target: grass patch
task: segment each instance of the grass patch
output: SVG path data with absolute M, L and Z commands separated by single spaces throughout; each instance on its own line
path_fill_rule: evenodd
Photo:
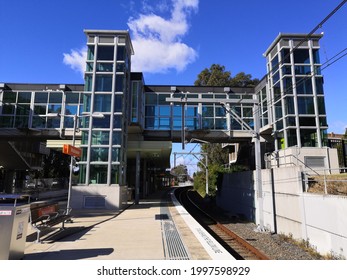
M 282 233 L 278 235 L 281 241 L 290 243 L 299 247 L 310 254 L 314 259 L 321 260 L 345 260 L 344 256 L 340 254 L 340 255 L 332 251 L 327 254 L 322 255 L 317 251 L 316 247 L 310 244 L 309 239 L 306 240 L 302 239 L 294 239 L 292 235 L 293 234 L 286 235 Z
M 325 188 L 327 189 L 327 193 L 329 194 L 338 195 L 347 195 L 347 174 L 337 174 L 335 175 L 317 176 L 313 176 L 309 177 L 308 181 L 309 189 L 308 187 L 308 192 L 313 193 L 325 194 Z

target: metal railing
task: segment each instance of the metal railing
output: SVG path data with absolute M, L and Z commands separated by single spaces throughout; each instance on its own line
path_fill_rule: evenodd
M 305 192 L 315 193 L 329 195 L 327 194 L 334 195 L 342 195 L 347 196 L 347 173 L 345 173 L 346 167 L 342 168 L 334 169 L 324 169 L 316 170 L 318 174 L 313 175 L 303 171 L 304 189 Z

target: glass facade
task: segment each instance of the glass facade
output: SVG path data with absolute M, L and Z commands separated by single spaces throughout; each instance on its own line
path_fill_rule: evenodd
M 114 184 L 126 184 L 126 178 L 125 173 L 120 171 L 126 169 L 127 133 L 129 104 L 128 100 L 130 95 L 130 57 L 133 52 L 129 36 L 127 32 L 107 31 L 85 31 L 88 38 L 88 46 L 85 77 L 85 90 L 83 100 L 83 110 L 91 116 L 85 119 L 81 128 L 82 132 L 82 160 L 80 164 L 85 166 L 85 172 L 81 172 L 79 184 L 103 184 L 107 185 Z M 92 115 L 96 113 L 102 113 L 104 118 L 97 118 Z
M 266 124 L 269 117 L 277 136 L 276 143 L 276 149 L 282 149 L 293 146 L 304 147 L 322 147 L 326 141 L 326 133 L 327 127 L 325 107 L 324 102 L 323 79 L 320 72 L 319 47 L 318 42 L 322 35 L 312 35 L 309 39 L 304 35 L 289 35 L 280 35 L 266 52 L 268 73 L 267 76 L 267 84 L 258 93 L 262 101 L 262 125 Z M 268 99 L 267 111 L 263 100 Z M 266 98 L 263 92 L 267 90 Z
M 131 57 L 133 52 L 129 35 L 127 31 L 85 31 L 88 38 L 85 85 L 71 85 L 67 88 L 56 85 L 29 85 L 27 89 L 22 85 L 17 85 L 13 88 L 6 88 L 0 91 L 0 128 L 16 128 L 23 129 L 68 131 L 70 136 L 74 125 L 73 116 L 78 115 L 78 127 L 80 132 L 82 155 L 81 159 L 79 185 L 98 184 L 108 185 L 113 184 L 126 185 L 128 128 L 139 127 L 138 131 L 180 131 L 184 128 L 191 131 L 200 130 L 222 131 L 224 134 L 236 130 L 254 129 L 254 111 L 253 104 L 239 101 L 250 99 L 256 94 L 259 102 L 260 126 L 273 125 L 276 149 L 283 149 L 294 146 L 303 147 L 323 147 L 326 142 L 327 120 L 324 100 L 323 79 L 320 69 L 319 44 L 320 35 L 314 35 L 308 39 L 304 36 L 280 35 L 266 52 L 268 73 L 255 90 L 248 88 L 234 88 L 228 91 L 221 87 L 180 87 L 176 90 L 166 86 L 145 86 L 142 73 L 130 73 Z M 165 101 L 169 97 L 195 100 L 184 105 Z M 226 104 L 227 111 L 220 105 L 220 100 L 236 101 Z M 96 117 L 96 113 L 102 113 L 103 118 Z M 60 114 L 60 117 L 53 117 L 48 114 Z

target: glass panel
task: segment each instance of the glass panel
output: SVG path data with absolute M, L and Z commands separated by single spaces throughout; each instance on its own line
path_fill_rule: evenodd
M 117 74 L 116 77 L 116 92 L 123 92 L 124 86 L 124 75 Z
M 299 117 L 299 125 L 302 126 L 316 126 L 315 118 L 313 117 Z
M 111 176 L 111 183 L 114 184 L 118 184 L 119 182 L 119 165 L 112 165 Z
M 108 148 L 96 147 L 92 147 L 91 150 L 91 161 L 96 161 L 107 162 L 108 160 Z
M 60 105 L 55 105 L 49 104 L 48 107 L 48 113 L 61 113 L 61 105 L 59 104 Z
M 60 126 L 60 118 L 47 118 L 47 128 L 59 128 Z
M 118 162 L 122 161 L 120 159 L 120 153 L 121 149 L 119 148 L 112 148 L 112 162 Z
M 66 105 L 65 108 L 65 115 L 73 115 L 77 114 L 78 110 L 78 105 Z
M 112 140 L 112 145 L 122 145 L 122 132 L 120 131 L 113 131 Z
M 304 147 L 316 147 L 317 145 L 317 131 L 314 129 L 300 129 L 300 130 L 301 145 Z
M 148 117 L 154 116 L 158 116 L 159 112 L 159 110 L 158 106 L 146 106 L 145 109 L 145 115 Z
M 114 95 L 114 112 L 122 112 L 123 106 L 123 96 L 121 95 Z
M 17 115 L 29 115 L 30 113 L 30 105 L 26 105 L 22 104 L 23 105 L 17 105 L 16 114 Z
M 286 114 L 295 114 L 294 105 L 294 101 L 293 97 L 286 97 L 284 100 L 285 104 Z
M 313 49 L 313 60 L 315 64 L 320 64 L 319 49 Z
M 282 63 L 291 63 L 290 60 L 290 50 L 286 48 L 283 48 L 281 51 L 281 55 Z
M 36 91 L 35 96 L 34 102 L 37 103 L 47 103 L 48 99 L 48 93 L 46 92 L 37 92 Z
M 170 128 L 170 118 L 159 118 L 159 129 L 164 130 L 169 130 Z M 187 122 L 186 125 L 187 127 Z
M 313 97 L 298 97 L 298 113 L 301 114 L 314 114 L 314 106 Z
M 78 179 L 79 184 L 85 184 L 86 182 L 86 166 L 85 164 L 81 164 L 80 162 L 79 166 L 80 170 L 79 177 L 79 181 Z
M 280 130 L 283 129 L 283 120 L 280 120 L 275 123 L 276 129 L 276 130 Z
M 327 125 L 327 121 L 326 117 L 319 117 L 320 126 L 327 126 L 328 124 Z
M 106 114 L 104 118 L 94 118 L 93 116 L 92 120 L 93 118 L 93 122 L 92 124 L 93 128 L 110 128 L 110 116 Z
M 215 122 L 215 129 L 219 129 L 226 130 L 227 128 L 227 126 L 226 119 L 222 118 L 224 119 L 216 119 Z
M 198 116 L 198 109 L 199 108 L 195 107 L 188 106 L 186 110 L 186 116 L 189 117 L 194 117 Z M 224 113 L 223 117 L 225 115 Z
M 153 129 L 154 127 L 154 118 L 152 117 L 146 117 L 145 120 L 145 128 L 149 129 Z
M 28 127 L 28 123 L 29 117 L 27 116 L 16 116 L 15 121 L 15 127 L 20 128 L 26 128 Z
M 94 60 L 94 46 L 88 46 L 87 59 L 90 60 Z
M 89 94 L 83 94 L 83 104 L 85 111 L 86 112 L 90 112 L 91 110 L 91 95 Z
M 94 112 L 111 112 L 111 94 L 95 94 L 94 97 Z
M 286 65 L 282 67 L 282 75 L 291 75 L 291 66 L 288 66 Z
M 113 63 L 97 63 L 96 66 L 96 71 L 101 72 L 113 72 Z
M 286 126 L 296 126 L 296 121 L 295 117 L 287 117 L 286 120 Z
M 18 103 L 31 103 L 31 92 L 19 92 L 18 95 Z
M 17 94 L 12 92 L 4 92 L 3 95 L 3 102 L 6 103 L 16 103 L 16 98 Z
M 272 78 L 273 82 L 273 84 L 277 83 L 280 78 L 279 71 L 277 71 L 273 76 Z
M 82 133 L 81 144 L 84 145 L 88 144 L 89 131 L 82 131 Z
M 14 114 L 15 110 L 15 105 L 8 105 L 4 104 L 2 107 L 2 114 Z
M 43 117 L 33 116 L 32 121 L 32 127 L 35 128 L 45 128 L 46 124 L 46 119 Z
M 318 77 L 314 78 L 316 79 L 316 88 L 317 94 L 324 94 L 323 83 L 324 82 L 323 77 Z
M 282 116 L 282 105 L 280 100 L 279 102 L 278 102 L 274 105 L 275 107 L 275 117 L 277 121 L 279 119 L 282 118 L 283 114 Z
M 311 77 L 307 78 L 303 77 L 305 78 L 296 78 L 296 86 L 297 94 L 313 94 Z
M 253 115 L 253 111 L 251 107 L 243 107 L 243 117 L 252 117 Z
M 12 116 L 0 116 L 0 127 L 12 128 L 14 123 L 14 117 Z
M 203 129 L 214 129 L 214 119 L 212 118 L 203 118 L 202 123 L 202 125 Z
M 66 93 L 66 103 L 68 104 L 75 103 L 73 104 L 78 104 L 79 102 L 79 93 Z
M 93 184 L 106 184 L 107 182 L 107 174 L 108 166 L 106 165 L 95 165 L 91 164 L 90 167 L 90 183 Z
M 146 105 L 157 105 L 157 94 L 146 94 L 146 96 L 145 101 Z
M 49 98 L 49 103 L 62 103 L 62 93 L 60 92 L 51 92 Z
M 44 105 L 35 105 L 34 108 L 34 114 L 39 115 L 46 115 L 46 106 Z
M 90 75 L 86 74 L 85 77 L 85 91 L 92 91 L 92 75 Z
M 111 92 L 112 90 L 112 75 L 96 75 L 95 82 L 95 91 L 104 92 Z
M 279 100 L 281 97 L 281 91 L 280 82 L 279 82 L 273 86 L 274 100 L 275 101 Z M 285 91 L 284 93 L 286 93 Z
M 277 54 L 272 60 L 271 63 L 272 69 L 272 73 L 276 72 L 278 69 L 279 63 Z
M 198 119 L 196 118 L 189 118 L 185 120 L 185 126 L 189 128 L 190 129 L 198 129 Z
M 81 161 L 87 161 L 88 149 L 88 147 L 82 147 L 81 150 L 82 150 L 82 154 Z
M 324 97 L 320 97 L 316 98 L 318 99 L 318 110 L 319 114 L 326 114 L 325 104 L 324 99 Z
M 159 99 L 159 104 L 162 105 L 166 105 L 170 104 L 166 101 L 166 98 L 168 98 L 171 96 L 168 94 L 160 94 L 158 95 Z
M 297 145 L 297 141 L 296 130 L 294 129 L 288 129 L 287 131 L 288 147 L 296 146 Z
M 219 106 L 215 108 L 215 116 L 220 117 L 225 117 L 226 113 L 226 111 L 221 107 Z M 197 113 L 197 110 L 196 111 Z
M 230 130 L 241 130 L 241 126 L 232 116 L 230 119 Z
M 293 92 L 292 79 L 291 77 L 287 77 L 283 79 L 283 83 L 284 91 L 285 94 L 292 94 Z
M 64 127 L 67 128 L 73 128 L 74 124 L 74 122 L 73 118 L 69 117 L 64 117 Z
M 159 106 L 159 115 L 162 116 L 170 116 L 170 106 Z
M 122 128 L 122 116 L 120 115 L 114 115 L 114 118 L 113 123 L 114 121 L 113 125 L 113 128 Z
M 214 107 L 212 106 L 203 106 L 202 109 L 202 116 L 205 117 L 214 117 Z
M 107 131 L 93 131 L 92 134 L 92 145 L 108 145 L 109 143 L 109 137 L 110 133 Z
M 294 51 L 294 63 L 297 63 L 310 64 L 309 50 L 307 49 L 297 49 L 295 50 Z
M 177 117 L 181 117 L 182 113 L 182 106 L 180 105 L 174 105 L 173 112 L 173 116 Z
M 311 67 L 309 66 L 300 66 L 296 65 L 295 68 L 295 74 L 300 75 L 310 75 L 311 73 Z
M 117 46 L 117 61 L 124 61 L 125 59 L 125 46 Z
M 116 72 L 124 72 L 125 70 L 125 64 L 120 62 L 117 62 L 116 67 Z
M 94 63 L 92 62 L 87 62 L 86 68 L 86 72 L 92 72 L 93 71 L 93 67 Z
M 114 56 L 114 46 L 98 46 L 97 56 L 97 60 L 112 60 L 113 62 Z

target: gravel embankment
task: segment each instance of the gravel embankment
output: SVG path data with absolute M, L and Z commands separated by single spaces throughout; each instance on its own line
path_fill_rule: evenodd
M 225 216 L 222 210 L 217 208 L 214 204 L 203 199 L 196 193 L 193 196 L 196 203 L 197 203 L 214 217 L 218 217 L 222 224 L 230 228 L 234 232 L 273 260 L 314 260 L 321 259 L 318 254 L 311 254 L 298 245 L 293 242 L 286 241 L 281 235 L 268 232 L 260 232 L 255 224 L 239 220 Z

